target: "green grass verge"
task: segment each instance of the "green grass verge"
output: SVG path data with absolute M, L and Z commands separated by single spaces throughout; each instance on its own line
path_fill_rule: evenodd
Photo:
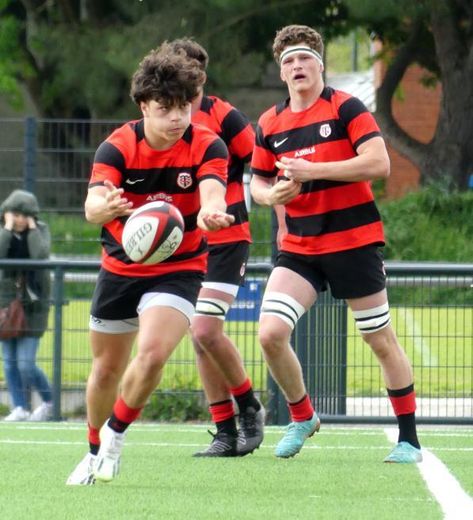
M 417 396 L 422 397 L 460 397 L 467 398 L 473 396 L 473 308 L 439 307 L 424 308 L 397 307 L 392 309 L 393 324 L 414 368 Z M 89 301 L 73 301 L 64 308 L 62 334 L 62 380 L 64 388 L 84 386 L 90 371 L 91 357 L 88 335 L 88 323 Z M 384 396 L 386 391 L 380 368 L 376 359 L 355 328 L 349 311 L 347 319 L 347 393 L 348 397 Z M 225 330 L 239 348 L 255 388 L 263 390 L 267 388 L 267 371 L 258 342 L 257 333 L 258 322 L 228 322 Z M 185 337 L 172 356 L 165 369 L 160 389 L 189 391 L 202 389 L 195 363 L 193 347 L 189 337 Z M 53 374 L 53 312 L 50 316 L 50 329 L 42 339 L 39 352 L 40 364 L 51 378 Z M 3 369 L 0 374 L 3 379 Z
M 438 307 L 424 308 L 403 307 L 392 309 L 393 324 L 400 340 L 414 366 L 417 393 L 419 397 L 471 397 L 473 393 L 473 308 Z M 92 364 L 87 330 L 90 301 L 74 301 L 64 307 L 62 334 L 62 380 L 65 387 L 83 385 L 87 379 Z M 347 322 L 347 396 L 385 396 L 385 387 L 377 361 L 369 348 L 356 331 L 349 312 Z M 238 346 L 256 390 L 267 388 L 267 371 L 257 339 L 257 322 L 227 322 L 226 331 Z M 193 348 L 189 337 L 185 337 L 174 353 L 165 369 L 160 389 L 200 390 L 201 386 L 194 360 Z M 53 371 L 53 312 L 50 316 L 50 328 L 42 339 L 39 353 L 40 363 L 51 378 Z

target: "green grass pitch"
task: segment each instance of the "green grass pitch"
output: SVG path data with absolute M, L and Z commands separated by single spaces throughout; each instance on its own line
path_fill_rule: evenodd
M 130 427 L 122 457 L 122 472 L 114 482 L 87 487 L 65 487 L 67 476 L 87 450 L 85 424 L 73 423 L 0 423 L 0 459 L 2 463 L 0 494 L 1 518 L 5 520 L 28 518 L 55 520 L 72 519 L 203 519 L 303 519 L 397 520 L 401 518 L 426 518 L 434 520 L 443 518 L 441 508 L 426 486 L 416 465 L 388 465 L 381 462 L 391 447 L 382 427 L 347 427 L 323 425 L 321 432 L 307 442 L 301 453 L 293 459 L 281 460 L 273 456 L 274 446 L 283 433 L 281 428 L 268 426 L 263 446 L 253 454 L 243 458 L 221 459 L 192 458 L 192 453 L 208 444 L 207 425 L 136 423 Z M 449 469 L 467 493 L 473 496 L 473 429 L 458 427 L 420 427 L 420 437 L 423 445 L 431 450 Z

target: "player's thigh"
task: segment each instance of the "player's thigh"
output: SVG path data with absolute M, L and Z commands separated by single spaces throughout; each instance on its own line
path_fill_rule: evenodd
M 140 313 L 140 331 L 138 339 L 138 352 L 144 354 L 149 353 L 153 353 L 165 362 L 185 335 L 189 328 L 189 321 L 188 316 L 176 308 L 171 306 L 158 305 L 160 306 L 150 306 Z
M 89 331 L 94 367 L 103 370 L 111 370 L 115 372 L 123 371 L 126 367 L 130 356 L 134 340 L 136 336 L 136 332 L 129 332 L 118 334 L 113 334 L 101 332 L 94 330 Z
M 317 294 L 312 284 L 305 278 L 293 270 L 286 267 L 275 267 L 272 271 L 268 279 L 263 299 L 270 293 L 282 293 L 294 299 L 306 309 L 310 308 L 317 298 Z
M 358 298 L 350 298 L 346 300 L 348 305 L 352 311 L 360 311 L 378 307 L 387 303 L 388 301 L 387 293 L 386 288 L 380 291 L 370 295 Z

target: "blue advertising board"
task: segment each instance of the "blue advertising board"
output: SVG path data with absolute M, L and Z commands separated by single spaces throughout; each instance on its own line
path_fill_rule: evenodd
M 241 286 L 238 292 L 237 297 L 229 311 L 226 319 L 230 321 L 257 321 L 259 317 L 262 295 L 263 297 L 263 283 L 261 280 L 251 279 L 247 279 L 244 286 Z

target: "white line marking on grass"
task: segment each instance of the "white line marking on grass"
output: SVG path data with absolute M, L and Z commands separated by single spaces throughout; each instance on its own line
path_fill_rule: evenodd
M 41 440 L 0 439 L 0 444 L 11 445 L 53 445 L 76 446 L 87 446 L 87 441 L 63 441 Z M 166 447 L 185 448 L 194 447 L 204 447 L 209 444 L 203 443 L 164 442 L 153 442 L 133 441 L 130 437 L 126 443 L 126 447 L 155 447 L 159 448 Z M 387 450 L 385 446 L 359 446 L 341 445 L 333 446 L 327 445 L 305 444 L 304 450 L 342 451 L 346 450 L 357 451 Z M 473 451 L 473 448 L 441 448 L 438 450 L 447 451 L 466 452 Z M 261 449 L 274 449 L 277 445 L 272 443 L 265 443 L 260 446 Z M 422 448 L 424 450 L 429 448 Z
M 56 422 L 34 423 L 6 423 L 0 421 L 0 432 L 15 431 L 78 431 L 87 432 L 87 427 L 86 423 L 76 422 Z M 147 433 L 163 433 L 167 432 L 178 433 L 203 433 L 215 426 L 209 423 L 196 424 L 176 423 L 160 423 L 154 422 L 146 423 L 136 422 L 130 431 L 137 431 Z M 325 433 L 336 436 L 349 436 L 355 434 L 362 436 L 375 436 L 384 435 L 383 427 L 377 425 L 362 427 L 343 427 L 333 423 L 329 424 L 323 424 L 323 428 L 318 435 L 324 435 Z M 458 429 L 447 427 L 440 429 L 426 428 L 418 427 L 424 436 L 441 437 L 458 437 L 473 438 L 473 428 L 469 425 Z M 265 425 L 265 432 L 268 434 L 279 434 L 285 430 L 284 426 Z
M 430 492 L 437 501 L 445 515 L 445 520 L 471 520 L 473 517 L 473 500 L 463 489 L 459 483 L 444 464 L 430 451 L 424 447 L 422 448 L 423 458 L 423 462 L 417 464 L 419 470 Z M 396 429 L 386 427 L 385 432 L 388 438 L 392 442 L 397 443 L 398 433 Z
M 406 331 L 412 338 L 415 349 L 420 356 L 422 361 L 422 365 L 428 367 L 438 367 L 438 358 L 431 351 L 429 343 L 423 338 L 423 332 L 422 328 L 415 318 L 414 313 L 408 309 L 404 309 L 403 311 L 399 310 L 398 314 L 403 320 L 405 325 Z

